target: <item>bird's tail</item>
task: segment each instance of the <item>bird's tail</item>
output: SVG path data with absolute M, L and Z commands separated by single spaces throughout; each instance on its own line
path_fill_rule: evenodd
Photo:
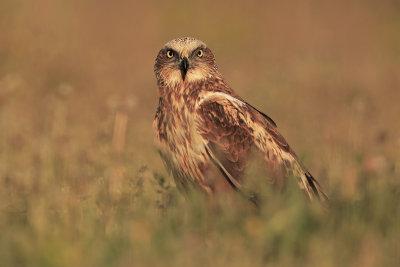
M 300 178 L 303 180 L 303 184 L 305 184 L 306 188 L 306 190 L 311 200 L 315 197 L 316 198 L 323 202 L 325 202 L 329 201 L 329 199 L 326 193 L 324 192 L 319 184 L 315 178 L 306 170 L 305 169 L 303 177 Z
M 317 199 L 318 199 L 322 202 L 328 202 L 329 198 L 315 178 L 303 167 L 297 162 L 297 167 L 295 172 L 296 176 L 298 176 L 299 180 L 299 184 L 301 189 L 305 190 L 310 200 Z

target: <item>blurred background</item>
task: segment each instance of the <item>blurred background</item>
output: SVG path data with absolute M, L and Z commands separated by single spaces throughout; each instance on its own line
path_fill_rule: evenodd
M 114 256 L 105 259 L 91 255 L 78 257 L 76 248 L 83 252 L 97 238 L 104 243 L 117 231 L 122 239 L 125 234 L 116 230 L 124 222 L 129 229 L 146 227 L 156 217 L 143 215 L 140 220 L 124 217 L 115 220 L 115 203 L 125 207 L 125 212 L 130 213 L 133 193 L 138 188 L 161 205 L 160 190 L 173 190 L 174 186 L 164 168 L 153 144 L 152 122 L 158 102 L 157 86 L 153 70 L 155 56 L 166 42 L 177 37 L 190 36 L 203 40 L 214 52 L 220 71 L 234 90 L 250 103 L 273 118 L 302 161 L 320 182 L 333 199 L 360 199 L 366 182 L 371 179 L 378 184 L 398 183 L 400 174 L 400 106 L 400 5 L 398 1 L 231 1 L 120 1 L 2 0 L 0 4 L 0 180 L 1 232 L 8 232 L 0 244 L 2 258 L 10 264 L 33 262 L 39 265 L 64 264 L 70 260 L 78 264 L 93 263 L 125 265 L 132 262 L 128 256 L 118 254 L 119 242 L 103 249 Z M 131 241 L 155 240 L 151 229 L 147 236 L 129 239 L 127 248 L 131 248 Z M 86 228 L 97 229 L 94 224 L 104 230 L 104 235 L 97 236 L 98 232 L 85 233 Z M 86 220 L 82 209 L 83 205 L 92 216 Z M 376 248 L 376 242 L 371 240 L 367 247 Z M 365 265 L 349 256 L 349 262 Z M 230 261 L 223 257 L 221 265 Z M 31 248 L 32 242 L 39 250 Z M 141 264 L 148 264 L 146 257 Z M 177 260 L 174 264 L 186 262 Z

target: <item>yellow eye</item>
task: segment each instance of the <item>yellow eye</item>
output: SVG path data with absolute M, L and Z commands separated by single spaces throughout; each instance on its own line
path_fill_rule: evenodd
M 203 55 L 203 50 L 201 49 L 199 49 L 197 53 L 198 58 L 199 57 L 202 57 Z
M 172 50 L 168 50 L 166 54 L 168 58 L 172 58 L 174 56 L 174 52 Z

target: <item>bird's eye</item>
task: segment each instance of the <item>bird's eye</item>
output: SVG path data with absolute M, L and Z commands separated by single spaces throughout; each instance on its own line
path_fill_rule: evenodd
M 166 54 L 168 58 L 170 58 L 174 57 L 174 52 L 172 50 L 168 50 Z
M 199 57 L 202 57 L 203 55 L 203 50 L 201 49 L 199 49 L 197 53 L 198 58 Z

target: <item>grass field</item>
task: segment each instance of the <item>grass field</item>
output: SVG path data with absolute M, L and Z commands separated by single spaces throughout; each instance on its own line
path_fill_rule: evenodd
M 400 261 L 400 122 L 400 6 L 397 1 L 265 1 L 199 2 L 167 1 L 139 3 L 122 1 L 2 0 L 0 7 L 0 266 L 398 266 Z M 273 118 L 302 161 L 320 182 L 332 200 L 328 210 L 315 203 L 309 204 L 293 184 L 281 194 L 270 192 L 266 186 L 267 202 L 257 211 L 240 198 L 222 197 L 218 203 L 210 203 L 194 191 L 190 200 L 183 199 L 165 170 L 153 144 L 152 123 L 158 101 L 153 66 L 156 54 L 165 42 L 178 36 L 193 36 L 205 41 L 214 52 L 220 70 L 232 87 L 247 101 Z

